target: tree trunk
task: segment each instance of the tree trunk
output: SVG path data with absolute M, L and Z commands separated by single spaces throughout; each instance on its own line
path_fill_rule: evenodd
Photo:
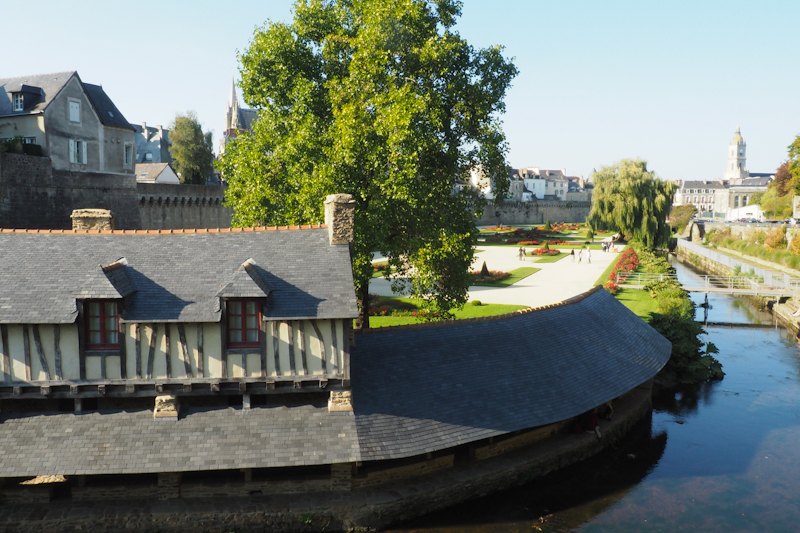
M 356 294 L 359 310 L 359 314 L 356 320 L 355 329 L 367 329 L 370 327 L 369 320 L 369 280 L 365 280 L 361 285 Z

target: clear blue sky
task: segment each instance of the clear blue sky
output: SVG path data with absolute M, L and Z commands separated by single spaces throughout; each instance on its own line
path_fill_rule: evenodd
M 724 172 L 727 145 L 738 125 L 747 143 L 748 168 L 754 172 L 772 172 L 786 157 L 786 147 L 800 132 L 800 75 L 796 55 L 800 47 L 800 1 L 675 1 L 465 0 L 457 30 L 475 46 L 503 45 L 521 71 L 507 97 L 507 111 L 503 119 L 510 146 L 509 165 L 565 168 L 570 175 L 584 174 L 623 158 L 643 158 L 664 179 L 719 179 Z M 141 0 L 132 4 L 111 0 L 41 0 L 37 3 L 5 2 L 1 16 L 5 48 L 0 60 L 0 78 L 77 69 L 84 82 L 101 84 L 130 122 L 168 125 L 177 112 L 195 110 L 205 128 L 213 131 L 216 145 L 222 131 L 231 78 L 237 75 L 236 52 L 246 49 L 255 28 L 270 20 L 290 20 L 292 2 L 286 0 L 196 1 Z

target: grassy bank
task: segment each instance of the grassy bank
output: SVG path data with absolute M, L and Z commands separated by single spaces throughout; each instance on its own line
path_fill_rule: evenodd
M 456 319 L 475 318 L 500 315 L 527 308 L 526 305 L 490 304 L 469 302 L 460 310 L 455 312 Z M 385 309 L 390 313 L 394 311 L 412 313 L 419 310 L 418 301 L 411 298 L 397 297 L 381 297 L 371 303 L 373 309 Z M 416 316 L 410 316 L 370 316 L 370 324 L 372 328 L 420 323 Z

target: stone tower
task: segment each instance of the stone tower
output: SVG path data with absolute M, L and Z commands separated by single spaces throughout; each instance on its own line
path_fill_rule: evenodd
M 738 126 L 735 134 L 729 145 L 728 158 L 724 179 L 729 180 L 731 185 L 737 184 L 741 184 L 741 180 L 748 177 L 749 173 L 746 168 L 746 145 L 740 132 L 740 128 Z

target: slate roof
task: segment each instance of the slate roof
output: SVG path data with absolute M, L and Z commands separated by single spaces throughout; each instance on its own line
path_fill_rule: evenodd
M 682 182 L 681 189 L 725 189 L 727 188 L 724 183 L 720 183 L 719 181 L 707 181 L 687 180 Z
M 362 460 L 406 457 L 495 435 L 556 422 L 575 416 L 618 396 L 653 377 L 669 360 L 672 344 L 601 288 L 578 302 L 537 311 L 504 320 L 465 322 L 447 326 L 393 331 L 358 336 L 351 357 L 351 377 Z
M 10 78 L 0 78 L 0 116 L 36 114 L 42 112 L 57 95 L 72 76 L 76 75 L 76 71 L 68 71 L 48 74 L 33 75 Z M 13 112 L 11 93 L 20 91 L 23 85 L 42 89 L 42 100 L 32 107 L 27 107 L 23 112 Z
M 354 318 L 357 313 L 348 245 L 329 246 L 327 230 L 324 226 L 308 226 L 301 229 L 249 228 L 245 230 L 129 231 L 94 233 L 63 231 L 44 232 L 3 230 L 0 236 L 0 323 L 73 323 L 76 317 L 76 298 L 119 298 L 126 290 L 121 281 L 98 267 L 126 258 L 127 264 L 119 267 L 131 289 L 121 320 L 135 322 L 216 322 L 220 320 L 218 293 L 245 261 L 252 258 L 264 287 L 271 291 L 267 303 L 267 316 L 277 319 L 322 318 Z M 235 287 L 228 294 L 235 297 Z
M 125 118 L 105 92 L 101 86 L 85 83 L 82 84 L 102 123 L 106 126 L 113 127 L 135 131 L 135 129 Z
M 403 458 L 570 418 L 618 396 L 652 378 L 669 359 L 671 344 L 601 288 L 567 304 L 548 307 L 502 319 L 464 321 L 442 326 L 402 328 L 358 335 L 351 357 L 354 413 L 328 413 L 324 406 L 274 407 L 206 410 L 192 409 L 178 420 L 154 420 L 150 411 L 26 416 L 3 412 L 0 427 L 0 472 L 7 477 L 52 474 L 107 474 L 293 466 Z

